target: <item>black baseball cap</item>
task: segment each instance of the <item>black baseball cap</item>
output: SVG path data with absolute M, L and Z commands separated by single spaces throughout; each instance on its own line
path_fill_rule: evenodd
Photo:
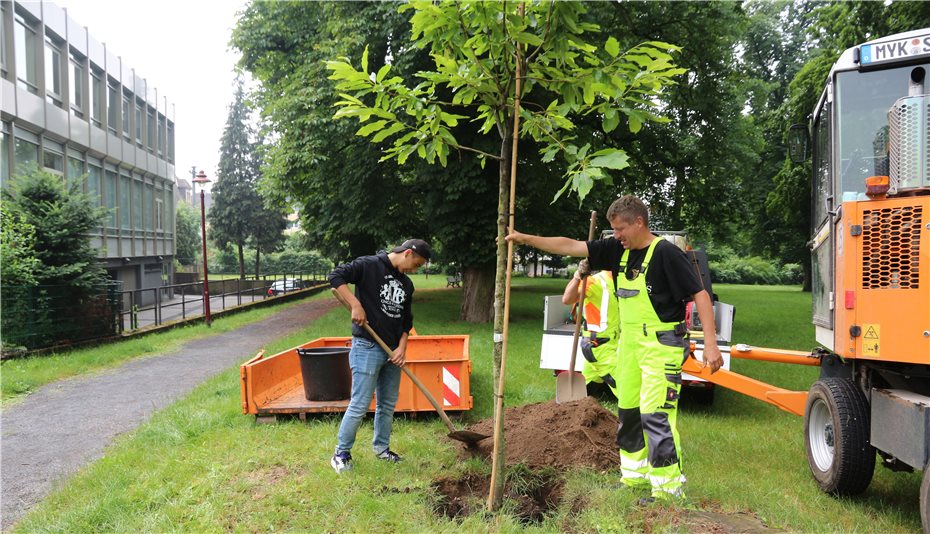
M 430 246 L 426 241 L 419 239 L 409 239 L 400 245 L 393 248 L 391 252 L 398 253 L 402 252 L 405 250 L 413 250 L 414 252 L 427 260 L 430 260 L 432 251 Z

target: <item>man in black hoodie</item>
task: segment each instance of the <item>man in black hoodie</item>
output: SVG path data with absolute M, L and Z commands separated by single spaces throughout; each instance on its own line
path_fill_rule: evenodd
M 364 256 L 335 268 L 329 276 L 329 283 L 351 307 L 353 340 L 349 358 L 352 375 L 351 399 L 338 431 L 336 449 L 330 463 L 338 474 L 352 467 L 351 450 L 355 442 L 357 431 L 367 411 L 375 391 L 377 400 L 374 422 L 373 450 L 378 459 L 394 462 L 400 462 L 402 458 L 389 448 L 394 409 L 398 398 L 401 375 L 400 367 L 404 365 L 408 335 L 413 326 L 412 301 L 414 286 L 406 273 L 413 273 L 430 259 L 432 249 L 424 240 L 411 239 L 394 248 L 390 253 L 381 252 L 373 256 Z M 362 326 L 367 323 L 394 352 L 387 355 Z M 348 288 L 348 283 L 355 284 L 355 295 Z

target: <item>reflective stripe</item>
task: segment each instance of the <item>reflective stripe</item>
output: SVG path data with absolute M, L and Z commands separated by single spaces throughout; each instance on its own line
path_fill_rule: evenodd
M 680 498 L 684 495 L 683 488 L 686 480 L 683 474 L 675 477 L 663 477 L 650 474 L 648 477 L 653 489 L 653 495 L 661 498 L 661 493 L 665 493 L 671 496 Z
M 611 316 L 616 314 L 616 303 L 612 296 L 613 277 L 611 271 L 601 271 L 589 278 L 594 282 L 587 286 L 585 310 L 586 331 L 597 333 L 609 333 L 611 338 L 615 335 L 610 329 Z
M 640 470 L 644 469 L 648 467 L 648 459 L 645 459 L 638 461 L 621 454 L 621 468 L 631 470 Z

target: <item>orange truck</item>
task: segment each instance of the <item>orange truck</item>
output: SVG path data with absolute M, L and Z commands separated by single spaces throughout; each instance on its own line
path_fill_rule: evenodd
M 833 66 L 809 125 L 794 125 L 789 132 L 790 155 L 796 162 L 807 159 L 807 147 L 812 146 L 812 257 L 813 321 L 819 348 L 809 353 L 754 348 L 736 344 L 731 356 L 820 366 L 820 378 L 805 392 L 786 391 L 728 371 L 709 374 L 695 358 L 687 361 L 684 371 L 754 397 L 804 417 L 805 438 L 809 467 L 817 484 L 826 492 L 842 496 L 864 492 L 872 480 L 876 459 L 894 471 L 923 471 L 919 502 L 924 534 L 930 534 L 930 173 L 930 28 L 883 37 L 846 50 Z

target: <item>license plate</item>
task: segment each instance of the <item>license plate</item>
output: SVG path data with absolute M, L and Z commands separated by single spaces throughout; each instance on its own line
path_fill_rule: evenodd
M 906 60 L 924 56 L 930 57 L 930 33 L 919 36 L 885 42 L 864 45 L 860 47 L 860 65 L 870 65 L 887 62 Z

